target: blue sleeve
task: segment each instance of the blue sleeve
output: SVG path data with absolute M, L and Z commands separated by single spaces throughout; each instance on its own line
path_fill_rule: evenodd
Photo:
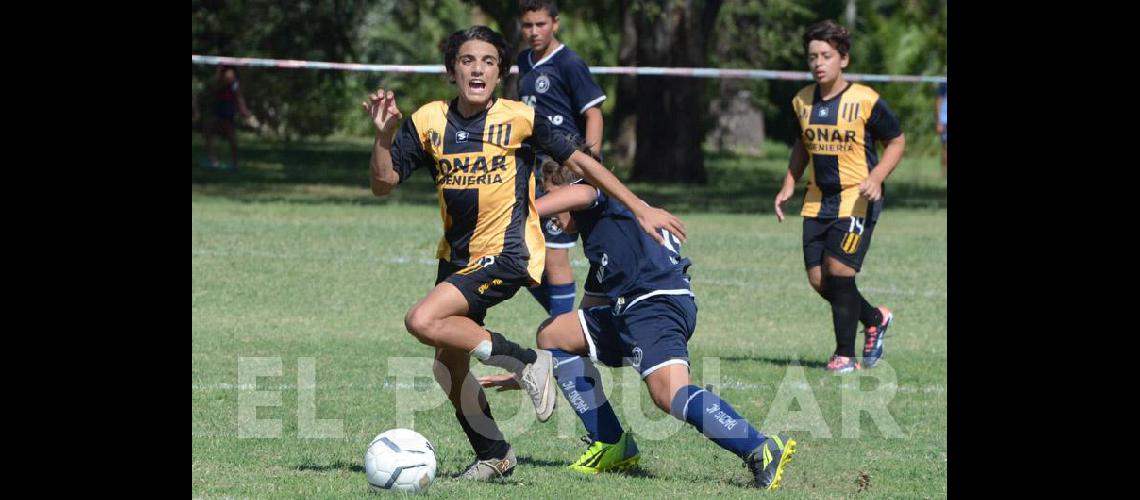
M 868 129 L 872 132 L 873 136 L 876 140 L 885 141 L 895 138 L 902 134 L 901 126 L 896 115 L 892 111 L 884 100 L 879 98 L 873 107 L 871 115 L 867 123 Z
M 573 154 L 576 149 L 574 145 L 561 133 L 557 133 L 547 119 L 536 119 L 532 136 L 541 150 L 546 151 L 557 163 L 562 164 Z
M 939 84 L 938 89 L 938 95 L 943 97 L 947 96 L 947 82 L 943 82 Z
M 604 91 L 592 78 L 589 69 L 582 59 L 577 57 L 567 59 L 562 68 L 563 75 L 569 87 L 570 92 L 572 109 L 579 114 L 583 113 L 590 107 L 599 105 L 605 97 Z
M 418 132 L 410 116 L 404 122 L 396 134 L 391 151 L 393 167 L 398 174 L 401 182 L 411 175 L 416 168 L 430 166 L 433 162 L 431 155 L 423 149 L 423 145 L 420 141 Z
M 515 63 L 519 70 L 518 75 L 521 78 L 525 73 L 531 69 L 527 62 L 527 58 L 529 51 L 524 50 L 517 55 Z

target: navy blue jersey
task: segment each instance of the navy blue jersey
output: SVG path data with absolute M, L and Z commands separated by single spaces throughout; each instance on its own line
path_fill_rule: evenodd
M 589 108 L 599 105 L 606 97 L 602 89 L 592 78 L 587 65 L 580 57 L 564 44 L 539 61 L 532 61 L 532 49 L 528 49 L 519 54 L 517 62 L 520 77 L 518 90 L 521 101 L 535 109 L 536 119 L 545 118 L 554 127 L 555 131 L 584 137 L 585 119 L 584 114 Z
M 659 230 L 667 243 L 662 245 L 646 234 L 632 213 L 623 205 L 597 189 L 597 197 L 592 207 L 577 211 L 571 211 L 571 215 L 584 242 L 584 252 L 591 265 L 590 281 L 598 283 L 602 292 L 619 307 L 632 305 L 632 300 L 649 293 L 678 294 L 691 295 L 688 271 L 691 261 L 680 256 L 681 246 L 679 238 L 664 230 Z

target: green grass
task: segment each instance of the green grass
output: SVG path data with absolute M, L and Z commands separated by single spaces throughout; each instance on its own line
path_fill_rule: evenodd
M 192 168 L 192 497 L 359 497 L 369 493 L 362 472 L 363 449 L 376 433 L 402 425 L 407 413 L 397 408 L 408 400 L 442 399 L 426 364 L 414 372 L 418 397 L 389 372 L 390 357 L 430 357 L 430 350 L 412 339 L 403 329 L 402 314 L 431 287 L 436 269 L 432 257 L 440 232 L 438 207 L 422 172 L 391 201 L 371 199 L 366 187 L 367 143 L 345 141 L 325 144 L 275 145 L 243 137 L 243 167 L 234 173 Z M 864 270 L 859 285 L 870 301 L 890 305 L 897 315 L 887 342 L 887 366 L 848 377 L 828 376 L 821 368 L 834 344 L 827 304 L 810 290 L 802 270 L 799 217 L 777 224 L 768 207 L 784 160 L 770 151 L 761 159 L 710 155 L 711 185 L 698 187 L 633 186 L 637 193 L 662 200 L 682 215 L 691 234 L 683 252 L 695 262 L 691 271 L 700 309 L 698 327 L 690 345 L 695 382 L 708 383 L 719 366 L 718 392 L 763 431 L 779 429 L 778 412 L 809 410 L 814 400 L 830 437 L 794 430 L 800 450 L 786 473 L 778 496 L 799 498 L 880 497 L 943 497 L 946 493 L 946 231 L 945 184 L 937 179 L 937 160 L 909 159 L 901 166 Z M 434 442 L 440 470 L 428 494 L 437 497 L 740 497 L 756 495 L 739 460 L 686 427 L 665 440 L 651 436 L 671 421 L 653 406 L 639 382 L 621 383 L 631 370 L 610 370 L 607 390 L 619 415 L 639 436 L 641 467 L 629 474 L 582 477 L 564 468 L 585 449 L 577 437 L 583 432 L 563 400 L 551 423 L 534 423 L 518 392 L 487 394 L 522 462 L 514 475 L 500 484 L 464 484 L 450 478 L 472 459 L 471 451 L 447 403 L 414 414 L 415 429 Z M 279 419 L 284 427 L 278 438 L 240 438 L 238 423 L 240 357 L 280 358 L 283 376 L 258 378 L 257 390 L 280 390 L 281 405 L 258 408 L 257 419 Z M 858 437 L 844 431 L 843 397 L 878 387 L 875 376 L 893 376 L 896 392 L 884 405 L 906 437 L 890 438 L 865 413 L 857 423 Z M 525 291 L 490 311 L 487 326 L 529 346 L 544 313 Z M 301 358 L 315 359 L 315 418 L 340 420 L 343 437 L 303 438 L 299 423 L 298 365 Z M 781 390 L 810 398 L 776 412 L 772 406 Z M 579 249 L 572 252 L 580 285 L 586 268 Z M 195 137 L 192 151 L 195 162 L 203 154 Z

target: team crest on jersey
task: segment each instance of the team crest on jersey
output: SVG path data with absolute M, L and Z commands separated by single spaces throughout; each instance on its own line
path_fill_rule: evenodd
M 828 108 L 826 107 L 821 107 L 819 111 L 819 116 L 822 117 L 827 117 L 828 115 Z
M 428 134 L 430 142 L 434 148 L 439 149 L 441 146 L 441 136 L 438 132 L 433 129 L 429 129 Z
M 550 81 L 547 75 L 544 74 L 539 76 L 536 80 L 536 91 L 539 93 L 544 93 L 548 91 L 550 87 Z
M 551 218 L 546 220 L 546 229 L 548 234 L 553 235 L 558 235 L 563 233 L 563 230 L 557 222 L 557 219 Z
M 467 142 L 469 135 L 470 134 L 466 131 L 461 130 L 456 132 L 456 143 L 462 143 Z

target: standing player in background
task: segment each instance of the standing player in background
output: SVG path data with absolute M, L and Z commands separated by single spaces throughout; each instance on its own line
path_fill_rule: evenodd
M 793 106 L 801 131 L 801 139 L 795 143 L 783 185 L 775 200 L 775 212 L 780 222 L 784 217 L 782 206 L 792 196 L 797 181 L 807 167 L 809 180 L 802 212 L 804 261 L 810 285 L 831 305 L 837 347 L 827 365 L 827 371 L 845 373 L 861 368 L 854 354 L 857 323 L 865 326 L 864 365 L 871 368 L 883 357 L 883 339 L 893 318 L 891 311 L 884 306 L 874 307 L 863 298 L 856 286 L 855 279 L 870 245 L 873 231 L 882 207 L 883 183 L 898 164 L 905 148 L 905 139 L 896 116 L 875 91 L 866 86 L 846 81 L 842 72 L 849 64 L 850 36 L 848 30 L 829 19 L 808 27 L 802 38 L 809 65 L 817 83 L 803 88 L 793 99 Z M 876 151 L 875 140 L 886 144 L 881 161 Z
M 519 4 L 523 37 L 531 48 L 520 53 L 517 62 L 520 77 L 518 88 L 520 99 L 536 110 L 536 119 L 547 120 L 555 131 L 571 137 L 584 138 L 592 151 L 600 158 L 604 119 L 599 105 L 606 97 L 599 85 L 592 79 L 588 67 L 578 55 L 556 38 L 559 27 L 559 14 L 556 0 L 521 0 Z M 576 292 L 576 285 L 570 263 L 569 250 L 575 246 L 578 234 L 563 230 L 568 215 L 564 213 L 544 218 L 542 222 L 547 248 L 545 270 L 541 286 L 529 289 L 531 293 L 552 317 L 572 310 Z M 539 147 L 536 165 L 540 165 L 550 154 Z

